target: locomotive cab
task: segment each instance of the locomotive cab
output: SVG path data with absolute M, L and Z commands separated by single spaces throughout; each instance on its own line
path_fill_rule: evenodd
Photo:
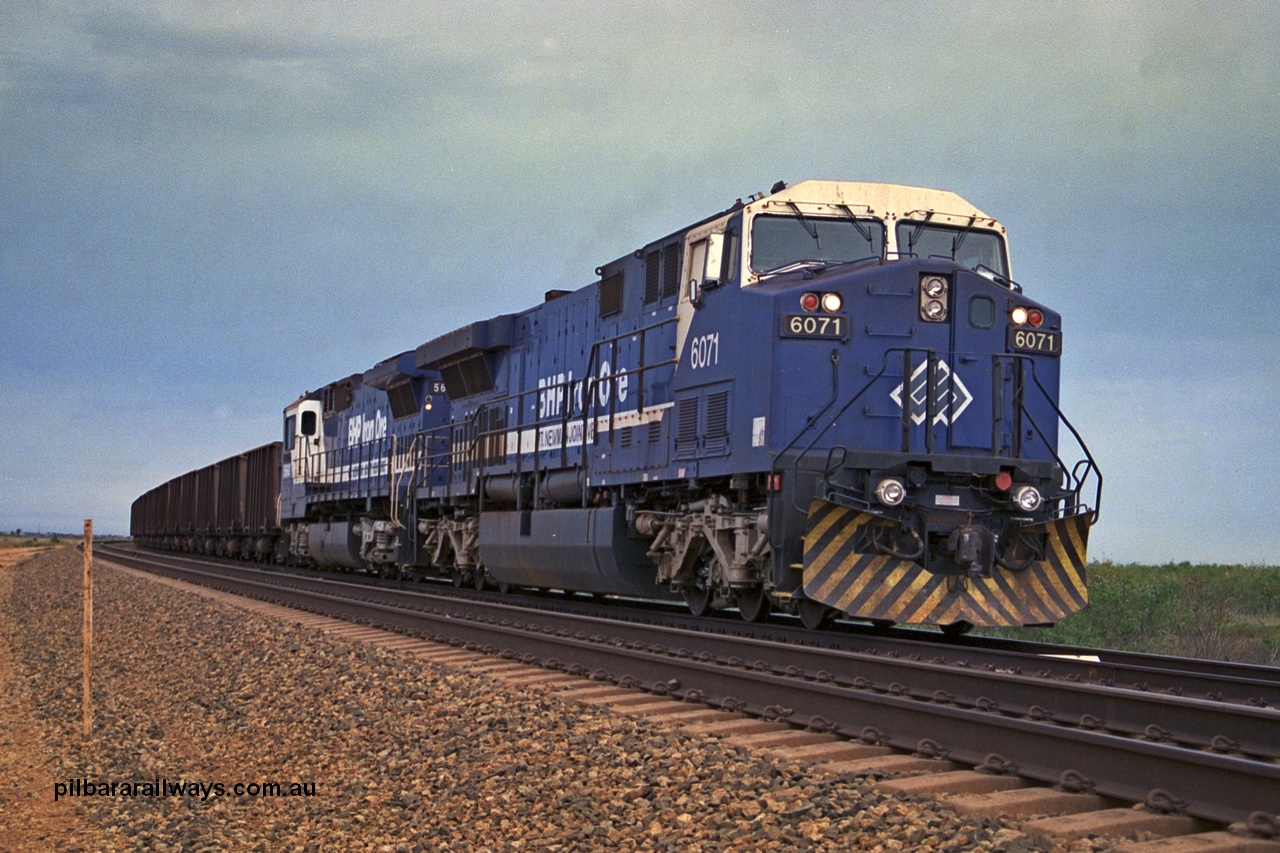
M 768 417 L 773 476 L 784 484 L 772 502 L 770 526 L 778 531 L 772 573 L 776 587 L 805 615 L 843 613 L 880 622 L 936 622 L 955 625 L 1048 624 L 1086 605 L 1084 565 L 1087 531 L 1096 514 L 1080 500 L 1084 479 L 1097 473 L 1089 456 L 1070 471 L 1058 456 L 1058 366 L 1063 334 L 1059 315 L 1025 297 L 1010 277 L 1003 226 L 951 193 L 896 186 L 807 182 L 748 205 L 743 212 L 744 290 L 771 294 L 777 307 L 771 378 L 777 391 Z
M 303 397 L 288 408 L 285 414 L 284 461 L 290 464 L 291 479 L 297 483 L 318 482 L 323 479 L 325 454 L 324 425 L 320 400 Z

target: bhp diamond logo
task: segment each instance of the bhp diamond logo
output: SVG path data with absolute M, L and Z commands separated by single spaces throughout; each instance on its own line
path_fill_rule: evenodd
M 934 376 L 933 395 L 936 409 L 934 423 L 948 425 L 956 420 L 972 402 L 973 397 L 960 379 L 954 375 L 945 361 L 939 358 Z M 928 360 L 924 359 L 910 376 L 910 414 L 913 422 L 918 425 L 923 423 L 927 414 Z M 902 408 L 903 384 L 899 384 L 889 396 Z

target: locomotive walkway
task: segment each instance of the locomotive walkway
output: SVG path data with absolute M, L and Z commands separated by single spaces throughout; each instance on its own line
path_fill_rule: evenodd
M 656 641 L 646 628 L 586 617 L 515 611 L 505 603 L 450 601 L 445 607 L 403 606 L 404 592 L 363 588 L 359 604 L 319 579 L 288 577 L 289 592 L 273 589 L 272 597 L 306 598 L 310 609 L 360 610 L 362 619 L 477 649 L 519 648 L 506 656 L 595 679 L 579 698 L 614 701 L 633 710 L 670 714 L 687 722 L 700 713 L 689 701 L 726 708 L 736 716 L 727 731 L 737 737 L 760 737 L 757 746 L 795 745 L 794 759 L 841 756 L 840 772 L 935 772 L 933 778 L 889 783 L 889 789 L 906 793 L 967 792 L 955 807 L 996 814 L 1029 814 L 1134 802 L 1145 804 L 1139 821 L 1131 809 L 1037 825 L 1037 830 L 1069 836 L 1114 829 L 1184 834 L 1206 829 L 1205 822 L 1246 822 L 1262 835 L 1275 831 L 1273 804 L 1280 801 L 1280 767 L 1276 762 L 1280 716 L 1274 705 L 1276 673 L 1254 668 L 1221 673 L 1184 674 L 1211 698 L 1190 698 L 1117 687 L 1115 665 L 1102 666 L 1104 686 L 1054 678 L 1045 670 L 1023 678 L 1014 666 L 962 667 L 950 662 L 903 660 L 678 630 Z M 1148 659 L 1129 661 L 1120 666 L 1171 680 L 1185 676 L 1157 670 Z M 649 692 L 616 694 L 602 682 L 645 688 Z M 1205 850 L 1215 837 L 1198 834 L 1185 840 Z M 1072 795 L 1027 786 L 1033 782 L 1055 784 Z M 858 742 L 829 747 L 838 733 Z M 539 677 L 552 683 L 566 676 L 539 672 Z M 1241 701 L 1223 701 L 1220 694 L 1236 693 Z M 1216 839 L 1239 845 L 1238 835 Z M 1180 684 L 1160 689 L 1187 693 Z

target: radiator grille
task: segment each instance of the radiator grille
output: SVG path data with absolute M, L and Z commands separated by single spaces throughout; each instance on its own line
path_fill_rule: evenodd
M 729 432 L 728 427 L 728 391 L 720 391 L 707 395 L 707 413 L 705 437 L 705 451 L 708 455 L 725 453 L 728 449 Z
M 663 249 L 663 270 L 662 297 L 667 297 L 677 295 L 679 286 L 679 263 L 680 243 L 674 243 Z
M 676 454 L 677 458 L 690 458 L 696 456 L 697 450 L 697 429 L 698 401 L 696 397 L 683 398 L 677 402 L 677 421 Z
M 644 301 L 646 305 L 660 300 L 662 290 L 661 283 L 662 266 L 660 262 L 661 254 L 658 250 L 647 253 L 645 267 L 645 290 Z

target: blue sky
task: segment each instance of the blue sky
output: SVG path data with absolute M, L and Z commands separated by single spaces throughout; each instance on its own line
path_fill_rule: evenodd
M 1008 225 L 1015 278 L 1066 317 L 1063 404 L 1103 467 L 1107 486 L 1091 555 L 1121 560 L 1280 563 L 1279 340 L 1280 110 L 1280 5 L 1268 2 L 1152 3 L 604 2 L 406 3 L 41 2 L 9 0 L 0 22 L 0 314 L 0 529 L 76 530 L 90 516 L 100 531 L 126 532 L 130 501 L 166 478 L 277 437 L 282 407 L 299 394 L 477 318 L 529 307 L 548 289 L 584 286 L 596 266 L 777 181 L 825 178 L 911 183 L 954 190 Z

